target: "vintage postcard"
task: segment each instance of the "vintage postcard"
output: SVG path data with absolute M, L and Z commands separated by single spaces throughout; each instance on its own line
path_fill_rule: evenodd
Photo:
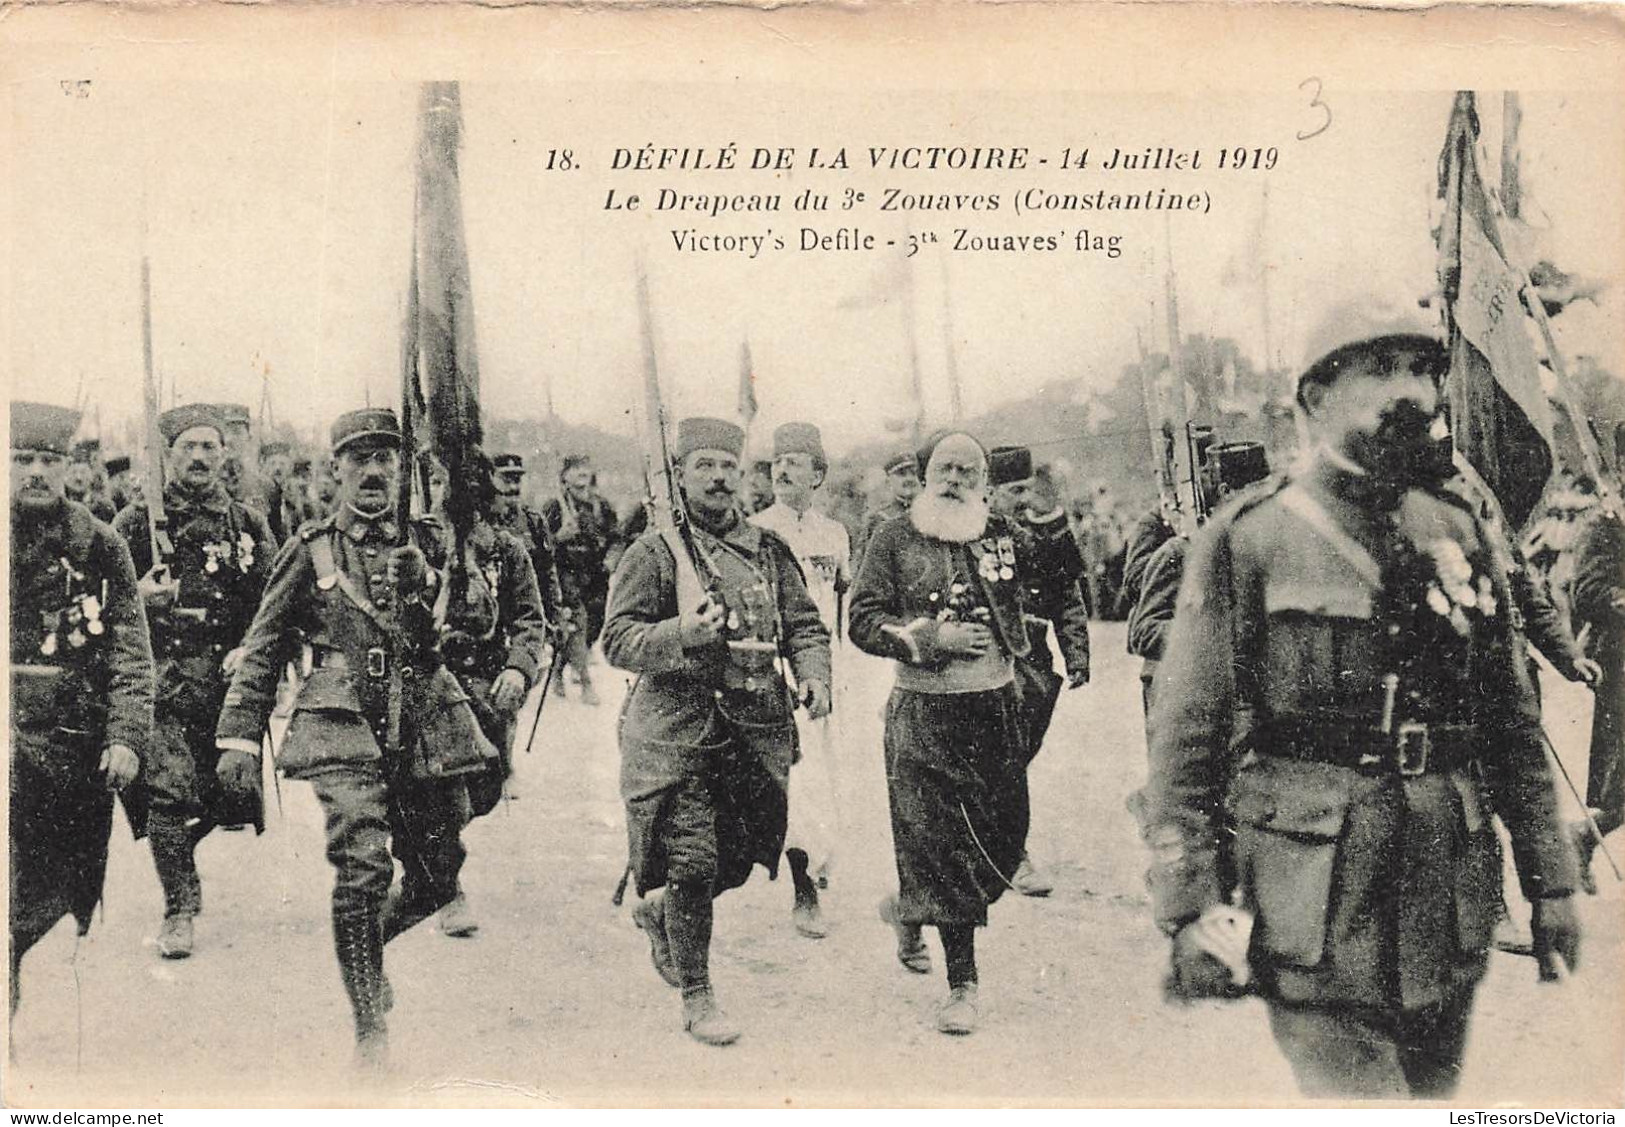
M 908 5 L 11 5 L 0 20 L 4 366 L 11 430 L 9 785 L 11 1005 L 3 1099 L 10 1108 L 1252 1106 L 1424 1100 L 1582 1110 L 1620 1106 L 1625 884 L 1625 524 L 1625 56 L 1618 13 L 1597 8 L 948 3 Z

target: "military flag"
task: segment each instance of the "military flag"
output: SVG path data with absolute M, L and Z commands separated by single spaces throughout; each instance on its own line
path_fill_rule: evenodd
M 1455 445 L 1495 494 L 1513 528 L 1522 527 L 1538 502 L 1553 469 L 1553 411 L 1542 384 L 1538 358 L 1528 334 L 1521 298 L 1523 280 L 1510 264 L 1481 175 L 1476 151 L 1480 127 L 1472 92 L 1460 92 L 1456 97 L 1439 163 L 1438 188 L 1444 207 L 1438 238 L 1438 272 L 1450 333 L 1451 369 L 1447 386 Z
M 463 126 L 457 82 L 429 82 L 422 85 L 419 103 L 416 189 L 411 276 L 408 299 L 403 397 L 403 423 L 411 423 L 406 450 L 429 449 L 446 469 L 449 484 L 445 514 L 460 545 L 473 523 L 475 498 L 467 480 L 469 452 L 483 441 L 473 303 L 461 200 L 458 158 Z

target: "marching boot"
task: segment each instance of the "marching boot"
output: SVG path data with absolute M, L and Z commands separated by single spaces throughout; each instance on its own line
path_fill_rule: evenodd
M 601 702 L 589 675 L 583 666 L 580 678 L 581 701 L 585 706 L 597 707 Z
M 383 943 L 386 944 L 435 913 L 440 905 L 428 905 L 419 897 L 406 893 L 398 886 L 391 889 L 379 916 L 379 925 Z
M 182 817 L 176 812 L 165 810 L 151 812 L 148 824 L 148 837 L 165 900 L 165 917 L 156 942 L 160 956 L 166 959 L 183 959 L 192 955 L 194 944 L 192 919 L 201 903 L 201 885 L 196 871 L 194 854 L 196 839 Z
M 713 925 L 712 897 L 709 885 L 680 882 L 669 885 L 663 898 L 666 929 L 672 959 L 682 991 L 684 1030 L 697 1041 L 712 1046 L 729 1045 L 739 1039 L 740 1031 L 717 1006 L 709 978 L 709 947 Z
M 817 886 L 809 874 L 809 856 L 803 849 L 791 848 L 785 854 L 791 873 L 795 899 L 792 914 L 792 921 L 797 932 L 806 938 L 820 939 L 828 936 L 828 929 L 822 918 Z
M 462 938 L 471 937 L 479 930 L 479 921 L 469 908 L 465 894 L 460 889 L 457 896 L 440 911 L 438 921 L 440 929 L 446 936 Z
M 678 987 L 682 984 L 672 960 L 671 946 L 667 935 L 663 896 L 657 895 L 637 903 L 632 912 L 634 924 L 649 937 L 651 961 L 658 974 L 669 986 Z
M 937 925 L 944 950 L 950 994 L 937 1013 L 937 1029 L 944 1034 L 962 1036 L 974 1032 L 978 1023 L 978 992 L 975 956 L 975 929 L 967 925 Z
M 1048 897 L 1054 890 L 1053 882 L 1034 866 L 1028 857 L 1024 854 L 1011 881 L 1013 887 L 1020 895 L 1038 898 Z
M 897 898 L 892 895 L 881 902 L 879 910 L 880 918 L 893 927 L 897 942 L 896 954 L 899 962 L 909 971 L 919 974 L 929 974 L 932 968 L 929 951 L 924 941 L 920 925 L 903 923 L 899 920 Z
M 383 943 L 377 919 L 370 911 L 355 912 L 335 910 L 333 914 L 334 941 L 341 977 L 351 1004 L 355 1027 L 357 1064 L 365 1071 L 379 1071 L 388 1064 L 388 1043 L 385 1013 L 393 999 L 383 973 Z

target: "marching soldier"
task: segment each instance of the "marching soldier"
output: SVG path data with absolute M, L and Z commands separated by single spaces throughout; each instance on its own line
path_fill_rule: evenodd
M 473 453 L 466 469 L 479 516 L 466 540 L 464 568 L 467 594 L 448 600 L 440 645 L 447 664 L 464 688 L 483 732 L 499 752 L 499 761 L 487 772 L 469 777 L 472 815 L 481 816 L 493 810 L 512 771 L 512 748 L 518 714 L 539 676 L 548 631 L 529 551 L 517 538 L 496 524 L 490 516 L 497 494 L 490 460 L 481 453 Z M 446 935 L 469 937 L 480 927 L 460 886 L 455 899 L 440 912 L 439 926 Z
M 974 930 L 987 924 L 989 906 L 1001 897 L 1023 855 L 1029 818 L 1024 719 L 1013 665 L 1030 651 L 1023 604 L 1029 564 L 1020 557 L 1024 539 L 1012 525 L 990 512 L 986 501 L 987 455 L 977 440 L 960 431 L 936 436 L 917 457 L 924 484 L 907 517 L 881 526 L 867 548 L 853 593 L 851 638 L 860 650 L 895 661 L 896 682 L 886 709 L 885 752 L 892 829 L 900 892 L 882 904 L 881 915 L 896 930 L 898 960 L 910 971 L 929 974 L 930 962 L 920 929 L 935 925 L 944 947 L 949 993 L 937 1016 L 937 1029 L 946 1034 L 970 1034 L 977 1026 L 978 981 Z
M 1027 540 L 1023 546 L 1031 566 L 1026 571 L 1026 627 L 1030 642 L 1028 654 L 1014 663 L 1026 725 L 1025 751 L 1029 770 L 1047 734 L 1062 686 L 1073 690 L 1088 682 L 1090 673 L 1088 610 L 1080 585 L 1086 568 L 1066 515 L 1048 475 L 1035 475 L 1031 450 L 1022 446 L 1006 446 L 993 449 L 989 456 L 990 495 L 993 511 L 1019 528 Z M 1053 891 L 1053 884 L 1024 854 L 1011 882 L 1022 895 L 1045 898 Z M 1064 681 L 1054 672 L 1049 632 L 1052 622 L 1067 673 Z
M 544 612 L 559 644 L 564 644 L 572 621 L 581 618 L 580 608 L 566 602 L 560 578 L 558 547 L 543 515 L 523 501 L 522 496 L 526 468 L 522 456 L 516 453 L 503 453 L 493 458 L 495 494 L 490 516 L 493 523 L 516 537 L 529 552 L 536 578 Z
M 91 437 L 74 443 L 70 463 L 64 485 L 66 499 L 86 506 L 99 521 L 110 524 L 116 512 L 105 494 L 105 481 L 101 459 L 101 442 Z
M 464 852 L 459 836 L 470 815 L 464 775 L 484 771 L 497 753 L 480 732 L 467 698 L 438 651 L 433 607 L 444 586 L 436 567 L 443 563 L 440 531 L 430 524 L 396 525 L 402 435 L 393 410 L 366 408 L 341 415 L 332 426 L 333 467 L 338 490 L 334 514 L 304 526 L 279 552 L 218 722 L 219 776 L 228 783 L 259 777 L 258 753 L 284 662 L 297 656 L 304 675 L 279 761 L 286 777 L 310 780 L 326 816 L 328 860 L 335 870 L 332 910 L 336 955 L 354 1016 L 359 1061 L 381 1065 L 387 1054 L 386 1012 L 394 1001 L 383 974 L 383 945 L 454 899 Z M 391 851 L 404 868 L 396 889 Z
M 128 548 L 112 530 L 63 494 L 70 442 L 80 414 L 65 408 L 15 401 L 11 404 L 10 647 L 11 668 L 9 810 L 10 925 L 10 1009 L 14 1017 L 19 1001 L 19 971 L 24 954 L 66 915 L 74 915 L 80 936 L 87 932 L 103 889 L 112 823 L 112 793 L 135 780 L 148 750 L 153 714 L 154 672 L 143 609 Z
M 868 514 L 864 521 L 859 537 L 853 547 L 854 572 L 860 567 L 863 553 L 874 532 L 888 521 L 907 515 L 909 506 L 920 491 L 919 469 L 914 451 L 902 451 L 893 455 L 884 465 L 886 498 L 880 506 Z
M 1501 860 L 1492 809 L 1510 829 L 1543 977 L 1576 963 L 1580 934 L 1570 898 L 1576 876 L 1541 743 L 1539 716 L 1504 578 L 1472 513 L 1451 496 L 1418 486 L 1448 355 L 1429 335 L 1392 331 L 1333 348 L 1302 376 L 1297 397 L 1317 446 L 1303 474 L 1254 491 L 1219 513 L 1194 543 L 1150 713 L 1151 774 L 1143 813 L 1157 923 L 1173 938 L 1170 992 L 1182 997 L 1227 996 L 1252 987 L 1265 997 L 1275 1038 L 1308 1096 L 1447 1097 L 1456 1083 L 1472 1003 L 1500 910 Z
M 1572 593 L 1575 616 L 1588 627 L 1589 647 L 1598 669 L 1590 746 L 1586 802 L 1602 835 L 1606 835 L 1625 825 L 1625 526 L 1614 512 L 1596 512 L 1588 521 L 1575 545 L 1575 564 Z M 1583 821 L 1572 828 L 1579 849 L 1582 881 L 1588 892 L 1596 892 L 1589 866 L 1599 840 Z M 1616 430 L 1615 451 L 1622 451 L 1625 429 Z
M 105 464 L 107 476 L 107 495 L 110 504 L 116 513 L 136 500 L 140 493 L 140 485 L 132 471 L 132 458 L 128 455 L 117 455 L 108 459 Z
M 605 621 L 609 576 L 621 548 L 617 514 L 598 491 L 596 472 L 586 455 L 568 455 L 561 460 L 560 495 L 547 501 L 542 513 L 559 551 L 558 570 L 566 602 L 582 609 L 583 619 L 569 638 L 568 658 L 580 685 L 582 703 L 595 706 L 599 701 L 589 670 L 591 647 L 597 642 Z M 555 691 L 563 694 L 563 679 L 555 680 Z
M 829 467 L 817 426 L 792 421 L 775 429 L 771 469 L 774 503 L 750 518 L 750 523 L 779 535 L 790 547 L 802 571 L 807 589 L 827 629 L 834 633 L 842 626 L 841 604 L 850 585 L 848 534 L 843 525 L 813 508 L 814 493 L 822 486 Z M 818 887 L 826 887 L 839 831 L 840 791 L 836 760 L 837 748 L 830 717 L 798 723 L 800 758 L 793 773 L 795 783 L 789 808 L 785 856 L 790 866 L 795 899 L 791 919 L 799 934 L 816 940 L 827 934 L 818 899 Z
M 263 493 L 259 486 L 257 470 L 247 460 L 246 453 L 249 447 L 252 428 L 250 411 L 246 405 L 231 403 L 212 404 L 225 429 L 226 454 L 222 468 L 222 483 L 232 498 L 260 509 L 264 503 Z
M 775 875 L 785 839 L 787 775 L 798 748 L 793 697 L 778 668 L 786 657 L 811 719 L 829 713 L 829 639 L 790 548 L 779 536 L 745 522 L 737 508 L 744 432 L 726 421 L 698 418 L 681 422 L 676 441 L 680 488 L 690 519 L 691 541 L 675 531 L 646 533 L 627 550 L 617 571 L 603 638 L 609 663 L 638 674 L 625 705 L 620 729 L 622 794 L 626 804 L 632 866 L 639 896 L 665 888 L 636 908 L 633 919 L 650 937 L 652 961 L 664 980 L 682 990 L 685 1029 L 696 1041 L 717 1046 L 734 1042 L 740 1032 L 717 1007 L 708 972 L 714 896 L 743 884 L 758 863 Z
M 188 958 L 194 949 L 194 918 L 202 909 L 202 890 L 195 859 L 195 848 L 214 827 L 251 824 L 263 832 L 263 803 L 257 777 L 240 794 L 227 791 L 217 779 L 214 728 L 243 640 L 263 592 L 275 545 L 261 515 L 229 497 L 219 478 L 225 454 L 223 422 L 211 405 L 201 404 L 176 407 L 158 418 L 158 429 L 169 445 L 169 469 L 163 500 L 172 555 L 153 560 L 146 503 L 126 507 L 113 526 L 127 542 L 138 572 L 159 673 L 154 740 L 144 776 L 138 785 L 150 806 L 148 836 L 165 903 L 157 951 L 166 959 Z

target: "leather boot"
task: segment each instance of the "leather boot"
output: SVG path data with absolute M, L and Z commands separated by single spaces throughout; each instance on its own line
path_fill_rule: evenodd
M 334 942 L 342 981 L 351 1004 L 355 1028 L 358 1063 L 366 1068 L 380 1068 L 387 1062 L 386 983 L 383 972 L 383 944 L 377 918 L 369 911 L 343 911 L 335 909 L 333 916 Z
M 650 943 L 651 962 L 659 975 L 670 986 L 677 987 L 681 985 L 672 957 L 671 947 L 667 934 L 664 907 L 664 897 L 658 895 L 637 903 L 633 910 L 633 920 L 637 927 L 647 935 Z
M 152 811 L 148 824 L 149 843 L 165 898 L 165 915 L 163 925 L 156 941 L 159 954 L 165 959 L 181 959 L 189 957 L 193 950 L 192 920 L 201 902 L 201 888 L 195 866 L 194 854 L 196 839 L 181 815 L 173 811 Z
M 822 918 L 817 887 L 809 872 L 809 858 L 806 852 L 798 848 L 792 848 L 785 851 L 791 874 L 795 898 L 792 913 L 792 922 L 797 932 L 805 938 L 820 939 L 828 936 L 828 929 Z
M 440 906 L 427 904 L 421 897 L 408 895 L 399 887 L 391 889 L 379 917 L 382 942 L 386 944 L 435 913 Z
M 707 987 L 691 993 L 685 991 L 683 1002 L 685 1031 L 694 1039 L 703 1044 L 714 1046 L 728 1046 L 740 1038 L 740 1030 L 718 1006 L 711 988 Z

